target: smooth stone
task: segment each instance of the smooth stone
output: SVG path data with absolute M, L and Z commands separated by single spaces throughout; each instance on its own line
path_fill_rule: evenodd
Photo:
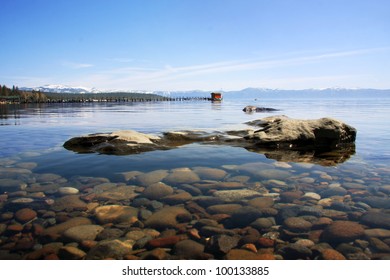
M 49 182 L 55 182 L 57 180 L 62 179 L 62 177 L 60 175 L 51 173 L 46 173 L 44 174 L 37 174 L 36 177 L 37 182 L 42 182 L 40 183 Z
M 122 230 L 118 228 L 105 228 L 96 236 L 96 240 L 100 240 L 98 241 L 109 239 L 117 239 L 121 237 L 124 233 L 123 230 Z
M 388 238 L 390 238 L 390 230 L 378 228 L 373 228 L 375 229 L 365 229 L 364 232 L 367 237 L 375 237 L 383 239 Z
M 265 182 L 267 184 L 275 187 L 284 188 L 288 186 L 286 182 L 279 180 L 274 179 L 270 179 Z
M 305 178 L 300 178 L 298 181 L 302 183 L 311 184 L 313 184 L 315 181 L 315 179 L 310 177 L 303 177 Z
M 284 168 L 288 169 L 293 167 L 289 164 L 285 162 L 276 162 L 272 164 L 275 166 L 280 168 Z
M 125 238 L 127 239 L 131 239 L 135 241 L 136 241 L 146 236 L 145 232 L 138 230 L 133 230 L 135 231 L 131 231 L 127 233 L 126 232 Z
M 367 212 L 362 216 L 360 222 L 371 227 L 377 228 L 390 229 L 390 213 L 376 212 Z
M 69 260 L 80 260 L 85 259 L 85 258 L 87 254 L 82 250 L 78 248 L 70 246 L 66 246 L 59 249 L 58 255 L 60 259 Z
M 278 252 L 282 255 L 284 259 L 289 260 L 303 259 L 304 260 L 306 259 L 310 259 L 312 255 L 312 250 L 305 246 L 300 245 L 295 243 L 291 244 L 289 244 L 281 248 Z
M 194 186 L 187 184 L 182 184 L 180 188 L 185 191 L 189 193 L 194 196 L 198 196 L 202 195 L 202 191 L 198 188 Z
M 259 171 L 258 171 L 254 174 L 257 176 L 261 178 L 268 179 L 279 180 L 283 180 L 288 178 L 292 175 L 291 174 L 289 171 L 274 169 L 264 169 Z
M 229 220 L 233 227 L 243 227 L 247 226 L 253 222 L 257 219 L 263 217 L 263 213 L 260 210 L 250 206 L 245 206 L 238 209 L 238 210 L 234 212 Z
M 362 199 L 362 203 L 363 202 L 374 208 L 389 209 L 390 209 L 390 198 L 388 197 L 380 197 L 372 196 L 370 197 L 366 197 Z
M 229 251 L 224 257 L 225 260 L 273 260 L 276 258 L 271 254 L 257 254 L 253 252 L 249 251 L 245 249 L 233 249 Z
M 156 212 L 149 218 L 145 222 L 145 227 L 147 227 L 159 229 L 176 228 L 181 221 L 187 221 L 191 220 L 191 215 L 185 208 L 174 206 L 165 207 L 160 210 Z
M 80 191 L 76 188 L 70 187 L 60 187 L 59 189 L 58 187 L 58 192 L 62 195 L 72 195 L 80 193 L 78 192 Z
M 106 201 L 109 200 L 114 201 L 131 200 L 138 196 L 138 195 L 135 191 L 135 187 L 131 186 L 117 186 L 119 187 L 114 187 L 102 192 L 98 193 L 95 198 L 98 200 L 102 200 Z
M 134 218 L 137 218 L 138 214 L 138 209 L 130 206 L 114 205 L 104 205 L 106 206 L 101 206 L 96 208 L 95 211 L 95 216 L 96 218 L 100 224 L 115 223 L 121 223 L 132 222 Z
M 386 243 L 375 237 L 370 237 L 369 240 L 370 244 L 373 249 L 373 251 L 378 252 L 389 253 L 390 251 L 390 246 L 386 244 Z
M 363 236 L 364 236 L 364 230 L 363 226 L 356 222 L 348 221 L 335 221 L 324 229 L 321 236 L 322 240 L 332 243 L 336 243 L 347 242 L 353 241 Z
M 260 231 L 266 230 L 276 225 L 275 220 L 272 218 L 259 218 L 250 224 L 250 226 Z
M 299 199 L 303 196 L 303 192 L 301 191 L 285 191 L 287 192 L 283 192 L 280 194 L 280 198 L 281 202 L 290 203 L 294 201 L 295 200 Z
M 157 182 L 157 183 L 152 184 L 147 187 L 146 188 L 143 193 L 143 197 L 144 196 L 149 199 L 154 200 L 158 200 L 169 195 L 172 195 L 174 191 L 172 187 L 167 185 L 166 184 L 161 182 Z
M 68 229 L 76 226 L 92 224 L 91 220 L 87 218 L 83 217 L 76 217 L 68 220 L 62 223 L 53 226 L 46 229 L 42 232 L 43 237 L 44 236 L 46 235 L 55 237 L 60 235 Z
M 236 234 L 234 231 L 220 227 L 216 226 L 204 226 L 200 228 L 199 233 L 201 237 L 207 238 L 218 235 L 227 235 L 232 236 Z
M 249 181 L 251 177 L 250 176 L 246 176 L 242 175 L 243 176 L 235 176 L 227 178 L 226 181 L 231 182 L 238 182 L 243 184 L 248 182 Z
M 208 213 L 213 214 L 226 214 L 230 215 L 243 206 L 240 204 L 221 204 L 217 205 L 209 206 L 206 210 Z
M 224 190 L 216 191 L 213 193 L 213 197 L 214 196 L 223 200 L 223 201 L 230 202 L 240 201 L 244 199 L 250 199 L 261 195 L 259 192 L 251 190 L 245 189 L 241 189 L 243 190 Z
M 87 209 L 87 205 L 84 201 L 80 200 L 79 196 L 77 195 L 68 195 L 60 198 L 56 199 L 54 203 L 51 207 L 51 210 L 56 211 L 66 211 L 70 212 L 72 211 L 79 210 L 83 211 Z
M 160 237 L 158 238 L 149 240 L 146 245 L 147 248 L 170 248 L 180 241 L 187 239 L 189 238 L 185 235 L 174 235 L 172 236 Z
M 137 176 L 143 174 L 143 172 L 137 171 L 131 171 L 127 172 L 124 172 L 118 173 L 118 177 L 119 177 L 125 181 L 129 181 L 133 179 Z
M 0 194 L 4 192 L 8 192 L 12 191 L 25 189 L 27 186 L 28 185 L 24 182 L 20 180 L 10 179 L 0 179 Z
M 141 185 L 146 187 L 150 185 L 161 181 L 168 175 L 168 171 L 166 170 L 156 170 L 150 172 L 141 174 L 135 177 L 135 181 Z
M 384 185 L 379 187 L 379 191 L 380 191 L 389 195 L 390 195 L 390 185 Z
M 365 185 L 357 183 L 348 182 L 344 182 L 342 185 L 344 188 L 349 189 L 359 189 L 363 190 L 367 188 Z
M 105 229 L 101 226 L 97 225 L 82 225 L 74 227 L 68 229 L 63 233 L 63 237 L 70 240 L 77 242 L 80 242 L 84 240 L 95 240 L 97 235 Z
M 248 205 L 259 209 L 268 208 L 272 207 L 274 204 L 274 199 L 271 197 L 259 197 L 252 199 L 248 201 Z
M 320 252 L 319 259 L 322 260 L 346 260 L 346 258 L 339 252 L 333 249 L 325 249 L 321 251 Z
M 203 167 L 194 167 L 193 170 L 201 179 L 206 180 L 221 180 L 227 176 L 229 174 L 224 170 L 215 168 Z
M 163 181 L 168 184 L 187 184 L 194 183 L 200 181 L 199 177 L 195 172 L 188 168 L 177 168 L 179 169 L 174 169 L 165 177 Z
M 285 227 L 289 230 L 295 232 L 306 232 L 310 230 L 312 226 L 312 224 L 304 219 L 299 217 L 290 217 L 286 219 L 285 218 L 283 225 Z
M 321 198 L 322 197 L 318 194 L 313 192 L 307 192 L 303 195 L 302 199 L 307 199 L 320 200 Z
M 190 200 L 192 200 L 192 196 L 190 193 L 183 191 L 180 192 L 175 194 L 174 194 L 166 196 L 160 199 L 163 202 L 170 205 L 175 205 L 184 203 Z
M 175 255 L 182 259 L 199 259 L 203 258 L 205 246 L 202 244 L 192 240 L 188 239 L 189 240 L 183 240 L 179 242 L 174 245 L 173 251 Z
M 112 240 L 103 240 L 99 242 L 89 251 L 87 255 L 87 259 L 93 260 L 104 259 L 112 258 L 113 259 L 123 259 L 123 256 L 131 253 L 133 248 L 134 242 L 133 240 L 123 240 L 114 239 Z
M 294 244 L 298 244 L 297 245 L 306 247 L 310 248 L 314 246 L 315 244 L 312 240 L 308 239 L 301 239 L 297 240 Z
M 18 163 L 16 166 L 20 168 L 25 169 L 31 170 L 37 167 L 38 165 L 37 163 L 33 162 L 20 162 L 22 163 Z
M 346 189 L 342 187 L 335 186 L 324 190 L 325 191 L 320 192 L 321 197 L 324 198 L 328 198 L 334 196 L 343 196 L 347 194 L 348 193 Z
M 29 208 L 23 208 L 19 210 L 15 213 L 15 218 L 18 222 L 22 223 L 26 223 L 31 221 L 35 219 L 37 216 L 37 212 Z

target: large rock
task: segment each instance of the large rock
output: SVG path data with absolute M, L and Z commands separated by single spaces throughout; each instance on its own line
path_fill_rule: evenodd
M 134 208 L 130 206 L 114 205 L 106 205 L 104 206 L 100 206 L 95 209 L 95 216 L 98 221 L 100 224 L 113 223 L 128 223 L 132 222 L 134 218 L 138 217 L 138 209 Z
M 315 120 L 307 120 L 291 119 L 285 116 L 273 116 L 246 123 L 250 125 L 261 127 L 261 129 L 252 133 L 245 137 L 247 140 L 251 141 L 257 145 L 268 146 L 291 149 L 298 148 L 304 149 L 329 148 L 335 149 L 342 144 L 346 144 L 353 143 L 356 138 L 356 129 L 338 120 L 330 118 L 323 118 Z
M 180 222 L 185 221 L 189 221 L 191 218 L 191 214 L 185 209 L 181 207 L 171 206 L 173 207 L 165 207 L 155 213 L 145 221 L 145 226 L 147 227 L 159 229 L 176 228 Z

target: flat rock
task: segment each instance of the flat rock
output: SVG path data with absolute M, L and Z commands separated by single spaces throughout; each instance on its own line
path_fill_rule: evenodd
M 362 216 L 360 222 L 371 227 L 377 228 L 390 229 L 390 215 L 389 213 L 377 212 L 367 212 Z
M 66 211 L 70 212 L 72 211 L 79 210 L 83 211 L 87 209 L 87 205 L 84 201 L 80 200 L 80 199 L 79 195 L 67 195 L 60 198 L 56 199 L 54 203 L 50 208 L 54 211 Z
M 305 120 L 291 119 L 285 116 L 272 116 L 269 117 L 247 123 L 247 124 L 261 127 L 262 129 L 246 137 L 246 139 L 250 140 L 258 145 L 262 145 L 288 148 L 290 149 L 299 147 L 307 149 L 310 148 L 322 148 L 320 147 L 335 148 L 341 144 L 354 142 L 356 138 L 356 129 L 338 120 L 327 118 L 323 118 L 315 120 Z
M 306 232 L 310 230 L 312 226 L 312 224 L 304 219 L 299 217 L 290 217 L 286 219 L 285 218 L 283 225 L 286 228 L 291 231 L 296 232 Z
M 62 195 L 72 195 L 80 193 L 78 192 L 80 191 L 76 188 L 72 187 L 60 187 L 59 189 L 58 187 L 58 192 Z
M 331 243 L 336 243 L 349 242 L 359 238 L 364 235 L 364 230 L 363 226 L 356 222 L 348 221 L 336 221 L 331 224 L 325 228 L 321 236 L 321 239 L 327 241 Z
M 192 169 L 194 170 L 194 171 L 201 179 L 206 180 L 221 180 L 227 176 L 228 174 L 227 172 L 221 169 L 204 167 L 196 167 Z
M 132 240 L 127 240 L 123 241 L 118 239 L 114 239 L 112 240 L 105 240 L 98 242 L 96 246 L 92 247 L 88 253 L 86 258 L 91 260 L 106 259 L 110 258 L 115 259 L 123 259 L 123 256 L 132 252 L 134 241 Z
M 139 184 L 143 186 L 148 186 L 161 181 L 168 175 L 168 171 L 166 170 L 157 170 L 153 171 L 141 174 L 135 177 L 135 181 Z
M 264 214 L 258 209 L 255 208 L 250 206 L 245 206 L 240 208 L 231 215 L 230 221 L 234 227 L 243 227 L 247 226 L 259 218 L 262 218 Z
M 120 186 L 116 187 L 110 188 L 107 190 L 96 194 L 96 199 L 99 200 L 121 201 L 124 200 L 131 200 L 138 196 L 138 195 L 135 191 L 135 187 L 131 186 Z
M 369 196 L 371 197 L 366 197 L 362 199 L 362 203 L 363 202 L 374 208 L 389 209 L 390 209 L 390 198 L 388 197 L 383 197 Z
M 130 206 L 114 205 L 107 205 L 103 206 L 100 206 L 95 209 L 95 216 L 98 221 L 100 224 L 113 223 L 121 223 L 132 222 L 132 219 L 136 218 L 138 215 L 138 209 L 135 208 Z
M 174 206 L 169 207 L 165 207 L 155 213 L 145 221 L 145 226 L 147 227 L 159 229 L 176 228 L 181 221 L 188 221 L 191 219 L 191 215 L 185 208 Z
M 74 217 L 76 218 L 72 218 L 65 222 L 55 225 L 44 230 L 42 233 L 43 236 L 47 235 L 55 237 L 55 236 L 60 237 L 58 236 L 64 233 L 67 229 L 78 226 L 83 225 L 88 225 L 92 224 L 91 220 L 87 218 L 81 217 Z
M 240 204 L 236 204 L 230 203 L 232 204 L 221 204 L 209 206 L 206 210 L 208 213 L 213 214 L 226 214 L 230 215 L 243 206 Z
M 77 242 L 81 242 L 84 240 L 95 240 L 97 235 L 105 229 L 101 226 L 97 225 L 82 225 L 78 226 L 72 227 L 68 229 L 63 233 L 63 237 L 70 240 Z
M 240 201 L 244 199 L 251 199 L 262 195 L 258 192 L 253 190 L 246 189 L 242 189 L 240 190 L 224 190 L 216 191 L 213 193 L 213 197 L 214 196 L 223 200 L 223 201 L 230 202 Z
M 183 191 L 180 192 L 175 194 L 173 194 L 169 195 L 162 198 L 159 200 L 170 205 L 175 205 L 184 203 L 190 200 L 192 200 L 192 196 L 190 193 Z
M 177 243 L 176 243 L 173 249 L 174 253 L 180 258 L 183 259 L 199 259 L 203 258 L 205 246 L 202 244 L 192 240 L 183 240 Z

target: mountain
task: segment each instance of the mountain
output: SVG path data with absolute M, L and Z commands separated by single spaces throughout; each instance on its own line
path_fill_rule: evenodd
M 64 85 L 43 85 L 45 86 L 33 87 L 34 88 L 25 87 L 19 88 L 22 90 L 29 91 L 33 91 L 31 90 L 37 91 L 55 93 L 70 93 L 74 94 L 93 93 L 98 93 L 102 92 L 96 89 L 97 88 L 77 87 L 72 87 Z

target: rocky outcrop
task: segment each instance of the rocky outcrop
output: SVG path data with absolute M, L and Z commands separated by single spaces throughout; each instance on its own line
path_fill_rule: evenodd
M 327 165 L 332 165 L 343 162 L 355 153 L 354 142 L 356 138 L 356 129 L 340 121 L 329 118 L 323 118 L 315 120 L 303 120 L 291 119 L 285 116 L 273 116 L 245 123 L 250 127 L 244 130 L 219 132 L 208 132 L 195 130 L 183 131 L 164 132 L 161 136 L 145 134 L 130 130 L 107 133 L 93 134 L 72 138 L 64 143 L 64 148 L 80 153 L 90 153 L 95 152 L 105 154 L 125 155 L 157 150 L 165 150 L 197 142 L 201 143 L 225 145 L 242 147 L 250 151 L 264 154 L 268 157 L 280 161 L 311 162 Z
M 288 149 L 301 149 L 305 150 L 316 149 L 331 149 L 354 143 L 356 138 L 356 129 L 338 120 L 330 118 L 323 118 L 315 120 L 307 120 L 291 119 L 285 116 L 274 116 L 246 123 L 261 128 L 243 138 L 259 146 L 264 146 Z

